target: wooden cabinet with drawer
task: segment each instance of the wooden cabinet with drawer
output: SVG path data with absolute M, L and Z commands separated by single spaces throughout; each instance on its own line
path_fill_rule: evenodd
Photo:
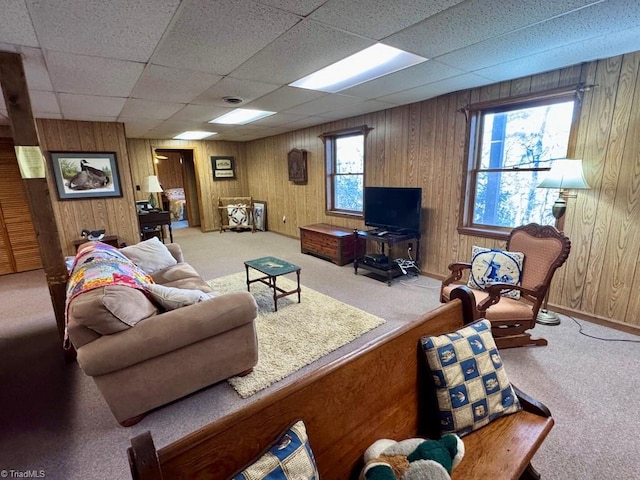
M 321 223 L 300 227 L 301 245 L 301 252 L 314 255 L 330 261 L 341 266 L 353 261 L 355 256 L 355 235 L 353 230 L 328 224 Z

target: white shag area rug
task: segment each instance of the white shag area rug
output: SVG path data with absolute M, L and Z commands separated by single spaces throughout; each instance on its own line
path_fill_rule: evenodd
M 301 285 L 301 304 L 297 303 L 297 294 L 278 299 L 278 311 L 274 313 L 273 291 L 261 282 L 251 283 L 251 291 L 258 304 L 257 332 L 259 360 L 252 372 L 244 377 L 233 377 L 227 380 L 242 398 L 246 398 L 293 373 L 329 353 L 350 342 L 376 327 L 383 324 L 385 320 Z M 246 289 L 246 272 L 235 274 L 207 281 L 214 291 L 221 293 L 227 293 Z M 277 285 L 288 291 L 296 289 L 296 281 L 282 276 L 277 278 Z

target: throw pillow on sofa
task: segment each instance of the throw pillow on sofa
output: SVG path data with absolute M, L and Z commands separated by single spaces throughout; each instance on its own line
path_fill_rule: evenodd
M 177 264 L 176 260 L 165 245 L 156 237 L 153 237 L 137 244 L 119 249 L 123 254 L 148 274 L 154 273 L 163 269 Z
M 134 288 L 118 285 L 110 285 L 78 295 L 69 305 L 69 314 L 77 323 L 93 330 L 102 335 L 109 335 L 132 327 L 140 321 L 158 313 L 158 310 L 142 291 Z
M 213 294 L 208 293 L 195 289 L 185 289 L 156 284 L 148 284 L 146 288 L 153 300 L 166 310 L 171 310 L 190 305 L 213 298 Z

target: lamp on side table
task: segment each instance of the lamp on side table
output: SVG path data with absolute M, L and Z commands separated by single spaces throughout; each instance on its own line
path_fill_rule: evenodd
M 153 175 L 144 178 L 142 188 L 144 192 L 150 193 L 149 202 L 154 210 L 157 207 L 158 203 L 157 204 L 156 194 L 162 192 L 163 190 L 160 184 L 157 176 Z

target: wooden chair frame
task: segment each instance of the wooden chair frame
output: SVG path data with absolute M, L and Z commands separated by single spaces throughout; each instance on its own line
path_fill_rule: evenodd
M 489 285 L 484 289 L 488 296 L 474 305 L 474 319 L 485 318 L 490 307 L 497 304 L 504 298 L 501 294 L 503 290 L 519 290 L 521 297 L 521 301 L 531 305 L 531 317 L 505 320 L 491 318 L 492 330 L 498 348 L 506 348 L 529 345 L 548 345 L 547 340 L 543 338 L 533 339 L 527 331 L 535 327 L 537 316 L 546 296 L 554 274 L 557 269 L 562 266 L 568 257 L 571 246 L 570 239 L 562 232 L 551 226 L 532 223 L 512 229 L 507 241 L 506 250 L 511 250 L 512 243 L 514 236 L 524 233 L 533 238 L 555 240 L 561 242 L 561 249 L 556 257 L 549 267 L 543 282 L 533 288 L 528 288 L 501 283 L 494 283 Z M 446 303 L 448 300 L 444 292 L 445 287 L 460 281 L 464 273 L 472 268 L 470 262 L 457 262 L 449 265 L 450 275 L 443 280 L 441 288 L 441 302 Z M 527 258 L 525 254 L 523 274 L 526 268 Z

